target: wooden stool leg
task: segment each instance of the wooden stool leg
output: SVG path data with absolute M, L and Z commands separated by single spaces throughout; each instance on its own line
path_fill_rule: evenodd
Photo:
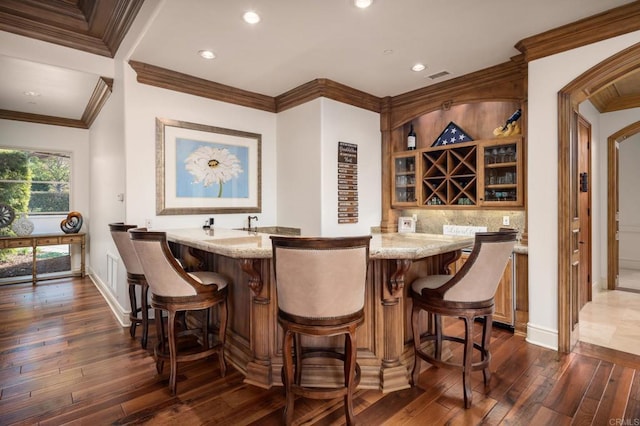
M 293 337 L 293 333 L 288 329 L 284 331 L 283 346 L 283 359 L 284 383 L 286 403 L 283 415 L 283 419 L 286 426 L 291 425 L 293 421 L 293 416 L 295 396 L 291 390 L 293 379 L 293 358 L 292 353 Z
M 442 316 L 439 314 L 431 314 L 434 319 L 434 329 L 436 337 L 435 338 L 435 353 L 434 357 L 438 360 L 442 360 Z
M 156 369 L 158 374 L 162 374 L 164 364 L 164 360 L 161 355 L 165 352 L 165 334 L 163 318 L 161 309 L 155 309 L 155 315 L 156 333 L 158 341 L 155 349 L 156 355 Z
M 301 385 L 302 368 L 303 350 L 301 342 L 301 336 L 298 332 L 294 336 L 294 355 L 295 369 L 295 373 L 294 384 Z
M 141 344 L 142 348 L 147 349 L 148 333 L 148 328 L 149 318 L 148 311 L 149 307 L 148 302 L 148 292 L 149 288 L 147 283 L 145 281 L 141 287 L 141 301 L 142 329 L 142 333 Z
M 168 338 L 170 358 L 170 380 L 169 385 L 172 396 L 176 394 L 177 370 L 177 355 L 176 328 L 175 320 L 176 318 L 176 312 L 171 309 L 168 313 L 168 322 L 167 326 L 168 330 Z
M 485 317 L 485 321 L 483 329 L 483 336 L 481 352 L 483 361 L 488 359 L 490 360 L 491 355 L 489 351 L 491 335 L 492 331 L 492 315 L 488 315 Z M 486 387 L 489 383 L 491 378 L 491 373 L 489 363 L 487 360 L 487 365 L 483 370 L 483 374 L 484 384 Z
M 421 342 L 420 334 L 419 319 L 420 310 L 414 302 L 411 316 L 412 326 L 414 345 L 414 365 L 411 378 L 412 385 L 415 386 L 417 385 L 420 372 L 420 368 L 421 358 L 419 355 L 420 346 Z
M 463 363 L 463 382 L 464 402 L 465 408 L 470 408 L 472 403 L 471 373 L 472 367 L 473 339 L 473 317 L 463 317 L 465 324 L 465 337 Z
M 346 334 L 345 343 L 345 359 L 344 363 L 345 385 L 347 388 L 344 400 L 345 413 L 347 421 L 347 425 L 352 425 L 355 423 L 353 405 L 353 396 L 355 384 L 355 371 L 357 350 L 355 326 Z
M 226 339 L 226 330 L 228 318 L 227 299 L 226 301 L 226 297 L 218 306 L 219 318 L 219 323 L 218 342 L 220 343 L 219 358 L 220 368 L 222 377 L 226 376 L 226 364 L 224 356 L 225 343 Z
M 130 337 L 135 338 L 136 327 L 138 322 L 137 315 L 138 310 L 137 306 L 136 293 L 136 285 L 130 283 L 128 288 L 129 292 L 130 306 L 131 310 L 130 317 Z

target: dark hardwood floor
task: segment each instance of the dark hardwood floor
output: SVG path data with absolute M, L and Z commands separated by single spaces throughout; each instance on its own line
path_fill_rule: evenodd
M 284 399 L 282 388 L 267 390 L 244 384 L 242 375 L 230 367 L 225 378 L 220 378 L 218 363 L 216 359 L 180 365 L 177 396 L 172 397 L 168 390 L 168 365 L 163 376 L 157 376 L 151 350 L 143 350 L 115 320 L 105 301 L 89 279 L 75 279 L 42 282 L 36 286 L 23 284 L 0 287 L 0 425 L 23 424 L 59 425 L 64 424 L 91 425 L 113 424 L 240 425 L 280 425 Z M 354 404 L 358 422 L 363 425 L 516 425 L 569 425 L 640 425 L 640 357 L 581 343 L 572 354 L 558 356 L 556 352 L 526 343 L 522 337 L 494 328 L 492 344 L 492 382 L 484 389 L 481 372 L 474 373 L 474 405 L 469 411 L 462 408 L 461 374 L 431 367 L 422 374 L 417 387 L 387 394 L 372 390 L 357 390 Z M 321 425 L 344 424 L 342 400 L 322 401 L 297 399 L 294 413 L 300 424 Z

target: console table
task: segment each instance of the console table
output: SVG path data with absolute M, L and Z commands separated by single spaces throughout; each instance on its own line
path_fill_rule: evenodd
M 32 281 L 35 286 L 37 280 L 36 257 L 36 248 L 40 246 L 45 246 L 71 244 L 79 244 L 81 248 L 81 264 L 80 273 L 83 278 L 85 275 L 85 253 L 86 233 L 80 233 L 68 234 L 60 233 L 52 234 L 33 234 L 28 236 L 6 237 L 0 237 L 0 249 L 23 248 L 31 247 L 33 256 L 32 261 Z

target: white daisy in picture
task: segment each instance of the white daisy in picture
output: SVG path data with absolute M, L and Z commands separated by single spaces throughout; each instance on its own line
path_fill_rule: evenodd
M 185 167 L 188 172 L 192 174 L 194 178 L 193 183 L 201 183 L 206 187 L 210 186 L 215 183 L 219 183 L 218 197 L 221 197 L 224 183 L 244 172 L 237 157 L 226 149 L 207 146 L 201 146 L 192 152 L 185 160 Z

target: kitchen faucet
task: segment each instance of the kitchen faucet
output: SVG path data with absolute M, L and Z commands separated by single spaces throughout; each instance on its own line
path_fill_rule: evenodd
M 251 231 L 251 224 L 252 220 L 258 221 L 258 217 L 256 216 L 248 216 L 248 230 Z M 255 230 L 257 233 L 257 226 Z

